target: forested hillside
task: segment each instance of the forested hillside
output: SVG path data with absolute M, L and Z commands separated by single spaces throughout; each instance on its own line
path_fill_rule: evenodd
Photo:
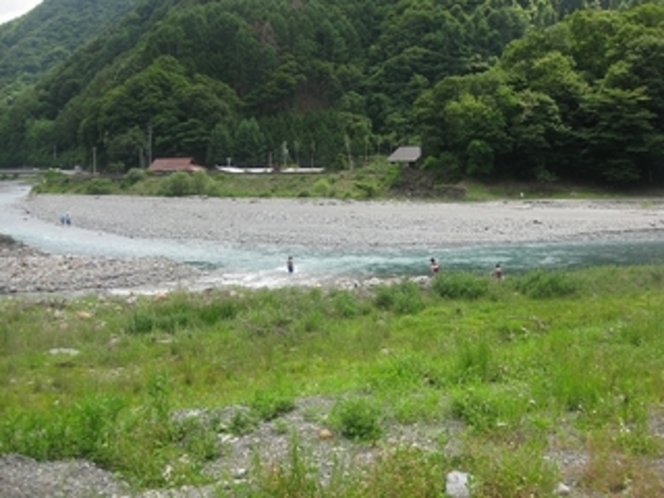
M 546 179 L 571 174 L 620 182 L 656 176 L 655 170 L 642 167 L 658 139 L 656 135 L 628 147 L 640 150 L 639 167 L 626 174 L 604 171 L 605 158 L 625 164 L 633 159 L 608 153 L 596 125 L 605 122 L 617 127 L 617 119 L 600 114 L 615 110 L 611 87 L 631 92 L 627 104 L 637 122 L 631 132 L 646 130 L 636 113 L 657 114 L 657 90 L 641 88 L 640 76 L 634 74 L 638 49 L 616 48 L 648 32 L 651 52 L 662 39 L 661 9 L 651 5 L 628 13 L 604 11 L 612 5 L 597 6 L 566 19 L 568 14 L 588 6 L 575 1 L 525 0 L 444 1 L 438 0 L 378 0 L 363 2 L 344 0 L 145 0 L 132 12 L 3 109 L 0 121 L 0 165 L 90 165 L 94 153 L 100 169 L 124 170 L 145 164 L 149 157 L 168 155 L 192 156 L 209 166 L 230 159 L 238 165 L 285 161 L 346 168 L 377 151 L 385 153 L 399 143 L 423 141 L 428 165 L 451 178 L 466 176 L 516 175 Z M 656 130 L 659 117 L 648 117 L 646 128 Z M 605 131 L 623 136 L 624 129 Z M 507 91 L 507 104 L 497 104 Z M 551 89 L 541 88 L 550 79 Z
M 15 95 L 27 86 L 35 82 L 48 70 L 67 59 L 72 53 L 103 32 L 106 28 L 116 23 L 137 4 L 139 0 L 45 0 L 29 13 L 20 18 L 0 26 L 0 101 L 11 100 Z
M 445 173 L 448 178 L 501 176 L 545 180 L 560 178 L 597 181 L 613 184 L 626 184 L 639 181 L 652 183 L 664 181 L 664 7 L 645 5 L 625 13 L 591 10 L 576 12 L 548 30 L 530 33 L 524 38 L 509 45 L 498 63 L 482 74 L 446 78 L 424 93 L 417 103 L 418 118 L 428 159 L 426 165 Z

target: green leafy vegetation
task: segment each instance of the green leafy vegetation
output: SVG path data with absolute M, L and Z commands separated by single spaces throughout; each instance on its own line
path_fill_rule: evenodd
M 141 0 L 119 0 L 111 2 L 93 2 L 81 0 L 59 0 L 40 3 L 34 10 L 20 18 L 0 26 L 0 101 L 11 103 L 21 91 L 38 81 L 46 72 L 64 61 L 87 43 L 97 38 L 104 29 L 117 23 Z M 41 125 L 50 126 L 45 120 Z M 78 91 L 74 87 L 69 90 Z
M 574 480 L 583 492 L 603 494 L 631 483 L 633 496 L 656 496 L 664 489 L 655 469 L 663 447 L 660 436 L 664 339 L 661 334 L 664 270 L 659 265 L 550 272 L 535 271 L 496 282 L 490 276 L 451 274 L 453 293 L 439 291 L 444 272 L 423 288 L 404 283 L 362 291 L 286 288 L 278 290 L 222 290 L 197 294 L 181 292 L 129 300 L 109 297 L 62 300 L 3 299 L 0 304 L 0 453 L 19 453 L 42 460 L 84 457 L 127 478 L 138 489 L 209 482 L 203 464 L 224 455 L 219 434 L 250 435 L 263 424 L 274 424 L 274 434 L 289 434 L 291 415 L 302 399 L 328 399 L 329 407 L 307 412 L 306 421 L 334 430 L 332 437 L 382 447 L 376 460 L 363 467 L 342 468 L 325 484 L 317 478 L 313 460 L 295 438 L 285 461 L 259 463 L 246 493 L 268 493 L 272 496 L 380 496 L 379 490 L 399 490 L 416 497 L 441 489 L 441 475 L 460 468 L 472 474 L 475 496 L 547 496 L 569 476 L 556 455 L 579 455 Z M 424 448 L 387 444 L 395 431 L 425 431 L 431 444 Z M 463 294 L 459 282 L 489 290 Z M 78 355 L 50 353 L 52 349 L 74 347 Z M 207 411 L 209 418 L 184 416 L 193 409 Z
M 444 192 L 435 192 L 427 188 L 422 190 L 400 181 L 400 166 L 378 160 L 353 172 L 346 171 L 315 174 L 304 173 L 274 174 L 229 174 L 217 172 L 197 172 L 193 174 L 178 172 L 165 176 L 152 174 L 143 170 L 135 169 L 123 176 L 112 175 L 102 178 L 85 174 L 67 175 L 51 169 L 43 174 L 33 188 L 36 193 L 115 194 L 140 195 L 158 195 L 172 197 L 199 195 L 214 197 L 275 197 L 284 198 L 307 197 L 326 197 L 344 199 L 390 198 L 403 197 L 407 193 L 427 197 L 435 195 L 442 199 L 446 197 Z M 367 196 L 367 190 L 359 185 L 363 183 L 371 182 L 371 195 Z
M 336 427 L 343 436 L 356 441 L 375 441 L 383 434 L 381 407 L 373 400 L 361 398 L 340 400 L 334 407 L 330 415 L 333 426 Z
M 188 156 L 211 168 L 219 164 L 286 167 L 321 166 L 331 170 L 354 170 L 406 143 L 423 145 L 423 166 L 445 184 L 469 178 L 479 181 L 502 179 L 534 181 L 546 186 L 568 180 L 608 185 L 661 184 L 662 94 L 658 73 L 663 11 L 660 5 L 632 1 L 591 6 L 584 2 L 459 2 L 454 5 L 428 0 L 355 2 L 339 0 L 274 1 L 268 9 L 261 0 L 174 1 L 164 2 L 138 1 L 130 15 L 118 19 L 126 1 L 107 17 L 113 25 L 45 75 L 37 82 L 0 103 L 0 166 L 70 167 L 79 163 L 87 170 L 118 173 L 145 166 L 155 157 Z M 42 22 L 45 5 L 23 20 L 0 28 L 0 42 L 12 48 L 24 42 L 30 55 L 54 52 L 31 47 L 25 28 Z M 61 0 L 48 8 L 72 13 L 72 27 L 85 21 L 89 12 L 73 0 Z M 354 186 L 358 198 L 379 197 L 382 186 L 368 179 L 358 179 Z M 335 186 L 320 183 L 314 188 L 300 188 L 296 196 L 338 196 Z M 58 44 L 51 36 L 67 36 L 75 29 L 40 29 L 38 47 Z M 10 53 L 6 77 L 19 83 L 24 70 Z M 190 190 L 182 181 L 162 195 L 179 195 Z M 208 193 L 202 184 L 192 190 Z

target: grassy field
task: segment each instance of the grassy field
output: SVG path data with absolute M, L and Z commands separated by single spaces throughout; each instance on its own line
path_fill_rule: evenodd
M 0 453 L 19 453 L 43 460 L 81 457 L 121 474 L 138 489 L 207 482 L 213 479 L 201 469 L 220 455 L 219 433 L 247 433 L 264 420 L 280 421 L 300 399 L 319 396 L 333 401 L 330 411 L 311 415 L 331 430 L 332 437 L 381 449 L 380 457 L 367 466 L 351 467 L 325 485 L 308 470 L 312 462 L 295 450 L 290 460 L 255 474 L 242 489 L 218 491 L 221 496 L 442 496 L 445 473 L 458 468 L 473 475 L 473 497 L 553 496 L 556 483 L 572 481 L 578 496 L 662 496 L 664 476 L 661 470 L 664 385 L 664 266 L 640 266 L 627 268 L 607 267 L 567 272 L 533 272 L 499 281 L 464 273 L 440 275 L 424 290 L 411 282 L 365 291 L 303 289 L 218 291 L 200 294 L 177 293 L 154 297 L 32 301 L 7 298 L 0 303 Z M 181 409 L 222 407 L 243 404 L 248 410 L 223 427 L 182 424 L 171 415 Z M 426 427 L 436 444 L 431 448 L 398 447 L 386 441 L 389 428 L 396 425 L 417 429 Z M 564 466 L 561 455 L 574 455 L 578 466 Z
M 556 182 L 544 183 L 493 182 L 485 183 L 466 181 L 452 185 L 445 183 L 433 173 L 387 163 L 384 159 L 378 159 L 369 164 L 352 170 L 332 171 L 319 174 L 231 174 L 212 171 L 194 174 L 178 173 L 169 176 L 155 175 L 135 168 L 123 176 L 105 177 L 95 177 L 88 175 L 67 175 L 53 171 L 43 173 L 35 186 L 35 191 L 43 193 L 70 193 L 96 195 L 123 194 L 128 195 L 171 196 L 203 195 L 213 197 L 259 197 L 304 198 L 309 197 L 363 200 L 368 199 L 395 199 L 414 198 L 438 200 L 456 200 L 479 201 L 511 199 L 560 198 L 607 198 L 637 196 L 646 197 L 662 194 L 643 189 L 614 191 L 596 188 L 586 185 L 570 185 Z
M 70 193 L 100 195 L 114 194 L 168 196 L 204 195 L 215 197 L 330 197 L 348 199 L 360 199 L 377 198 L 395 195 L 389 190 L 399 182 L 400 169 L 383 161 L 352 171 L 340 171 L 321 174 L 231 174 L 212 171 L 205 173 L 188 174 L 183 172 L 165 176 L 152 174 L 136 169 L 131 171 L 122 177 L 92 177 L 88 175 L 67 175 L 52 171 L 45 173 L 35 187 L 35 191 L 45 193 Z

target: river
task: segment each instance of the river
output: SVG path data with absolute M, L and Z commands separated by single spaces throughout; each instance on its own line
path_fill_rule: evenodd
M 332 277 L 364 278 L 426 275 L 428 259 L 433 255 L 441 262 L 443 270 L 465 270 L 488 274 L 498 261 L 509 275 L 535 268 L 575 268 L 599 265 L 620 265 L 664 262 L 664 234 L 655 233 L 635 238 L 554 242 L 443 245 L 439 247 L 385 248 L 341 251 L 337 249 L 315 248 L 303 254 L 301 248 L 264 244 L 259 247 L 250 245 L 225 245 L 207 240 L 176 240 L 127 237 L 78 227 L 75 219 L 72 226 L 63 227 L 55 219 L 51 222 L 38 219 L 22 207 L 21 202 L 29 193 L 30 187 L 16 182 L 0 182 L 0 232 L 48 253 L 90 256 L 121 257 L 163 256 L 207 270 L 213 279 L 223 279 L 224 283 L 248 286 L 275 286 L 288 282 L 285 270 L 285 255 L 294 253 L 297 277 L 304 283 Z

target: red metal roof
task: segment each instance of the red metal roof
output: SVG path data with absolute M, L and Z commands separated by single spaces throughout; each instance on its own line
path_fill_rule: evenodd
M 190 157 L 185 158 L 158 158 L 154 160 L 148 169 L 150 171 L 170 172 L 175 171 L 183 171 L 192 172 L 205 170 L 206 168 L 196 165 L 194 159 Z

